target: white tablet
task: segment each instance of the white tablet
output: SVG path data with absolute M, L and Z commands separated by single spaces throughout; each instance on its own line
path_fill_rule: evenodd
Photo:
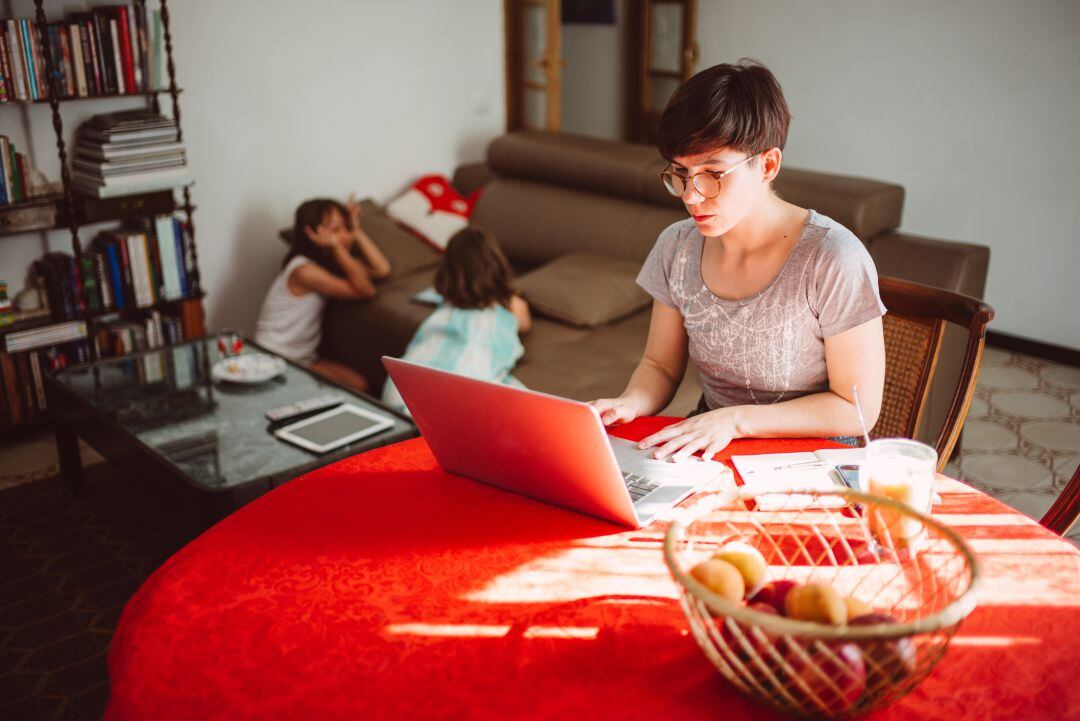
M 357 440 L 377 433 L 393 426 L 394 422 L 392 418 L 349 404 L 344 404 L 281 428 L 274 432 L 277 437 L 306 449 L 319 453 L 327 452 Z

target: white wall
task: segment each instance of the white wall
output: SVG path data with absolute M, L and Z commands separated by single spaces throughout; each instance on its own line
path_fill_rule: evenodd
M 987 244 L 992 250 L 986 298 L 998 313 L 991 329 L 1080 349 L 1080 139 L 1080 3 L 1063 0 L 953 0 L 947 3 L 933 0 L 820 0 L 811 4 L 797 0 L 717 0 L 699 3 L 698 32 L 702 68 L 750 55 L 764 62 L 779 78 L 794 116 L 785 159 L 793 166 L 867 176 L 897 182 L 907 189 L 902 228 L 914 233 Z
M 614 139 L 624 139 L 624 114 L 625 80 L 623 73 L 625 42 L 626 6 L 621 0 L 615 2 L 616 23 L 611 25 L 591 24 L 561 24 L 562 55 L 564 60 L 562 94 L 562 132 Z
M 504 131 L 503 24 L 501 0 L 437 3 L 415 0 L 336 2 L 182 0 L 170 4 L 185 139 L 194 176 L 195 226 L 210 326 L 251 329 L 266 287 L 279 269 L 285 246 L 276 237 L 277 229 L 290 224 L 294 207 L 305 198 L 323 194 L 344 197 L 351 189 L 385 202 L 426 171 L 450 173 L 459 162 L 481 159 L 487 142 Z M 0 276 L 18 288 L 27 264 L 43 250 L 40 236 L 0 239 Z M 38 163 L 51 179 L 59 178 L 48 107 L 29 107 L 27 114 Z M 121 109 L 123 101 L 83 101 L 64 105 L 69 141 L 75 125 L 90 114 Z M 0 132 L 20 131 L 18 109 L 5 107 Z M 32 2 L 18 0 L 11 9 L 22 18 L 32 15 Z M 69 249 L 67 233 L 52 233 L 51 244 L 60 249 Z

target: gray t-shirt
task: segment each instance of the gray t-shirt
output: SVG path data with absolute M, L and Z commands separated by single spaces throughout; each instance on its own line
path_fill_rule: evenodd
M 861 241 L 842 225 L 812 210 L 802 232 L 780 272 L 762 292 L 742 300 L 717 298 L 704 284 L 700 264 L 705 241 L 691 218 L 674 224 L 663 230 L 638 276 L 637 283 L 659 301 L 680 311 L 689 339 L 689 356 L 698 367 L 706 403 L 710 409 L 745 404 L 771 404 L 826 390 L 828 383 L 825 361 L 824 339 L 842 333 L 887 312 L 879 297 L 876 267 Z

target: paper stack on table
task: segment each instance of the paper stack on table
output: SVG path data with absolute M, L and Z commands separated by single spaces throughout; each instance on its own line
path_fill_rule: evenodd
M 732 461 L 747 488 L 757 491 L 777 491 L 777 495 L 760 495 L 754 500 L 760 510 L 794 509 L 816 507 L 838 507 L 846 504 L 840 496 L 815 497 L 805 494 L 791 494 L 785 492 L 793 490 L 830 490 L 844 485 L 834 469 L 838 464 L 857 464 L 864 457 L 864 449 L 860 448 L 845 449 L 823 449 L 812 452 L 732 456 Z

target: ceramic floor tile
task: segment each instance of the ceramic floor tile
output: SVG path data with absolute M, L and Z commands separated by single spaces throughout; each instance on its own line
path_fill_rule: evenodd
M 1020 425 L 1020 432 L 1021 436 L 1043 447 L 1055 452 L 1075 452 L 1080 449 L 1080 423 L 1065 421 L 1034 421 Z
M 963 436 L 962 445 L 965 452 L 978 451 L 999 451 L 1017 448 L 1018 439 L 1016 433 L 998 424 L 988 421 L 972 420 L 966 422 L 963 429 Z
M 1053 475 L 1051 471 L 1035 462 L 1017 455 L 1001 454 L 981 454 L 979 455 L 966 455 L 961 459 L 960 466 L 965 478 L 970 477 L 977 479 L 987 487 L 1006 492 L 1011 491 L 1030 490 L 1034 488 L 1053 488 Z
M 1052 462 L 1052 466 L 1055 472 L 1070 478 L 1075 472 L 1080 464 L 1080 453 L 1054 457 Z
M 978 397 L 973 397 L 969 409 L 967 419 L 977 419 L 986 417 L 989 412 L 989 406 L 987 401 Z
M 993 394 L 990 404 L 1018 418 L 1045 419 L 1068 417 L 1071 412 L 1070 405 L 1059 398 L 1035 391 L 1000 391 Z
M 979 386 L 992 390 L 1015 390 L 1034 389 L 1038 387 L 1038 374 L 1015 366 L 987 366 L 982 369 L 978 382 Z
M 983 367 L 994 365 L 1010 365 L 1014 356 L 1011 352 L 995 348 L 985 348 L 982 361 Z
M 1080 368 L 1053 364 L 1054 365 L 1048 365 L 1041 370 L 1041 377 L 1050 381 L 1056 384 L 1080 390 Z

